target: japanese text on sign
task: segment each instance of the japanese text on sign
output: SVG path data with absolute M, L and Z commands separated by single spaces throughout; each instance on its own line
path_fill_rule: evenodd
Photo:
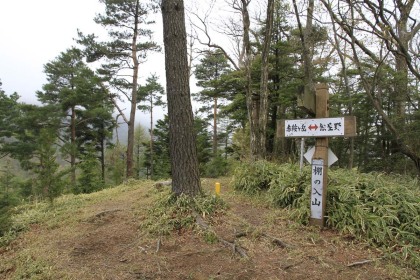
M 311 218 L 318 219 L 322 219 L 322 206 L 323 208 L 322 202 L 323 184 L 324 160 L 320 159 L 312 159 L 312 171 L 311 194 Z
M 309 119 L 287 120 L 285 122 L 285 137 L 313 137 L 336 136 L 344 136 L 344 117 L 340 117 L 338 118 L 327 118 Z

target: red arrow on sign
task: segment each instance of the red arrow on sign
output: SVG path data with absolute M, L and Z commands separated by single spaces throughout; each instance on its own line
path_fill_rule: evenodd
M 309 130 L 317 130 L 318 126 L 315 124 L 310 124 L 312 125 L 308 126 Z

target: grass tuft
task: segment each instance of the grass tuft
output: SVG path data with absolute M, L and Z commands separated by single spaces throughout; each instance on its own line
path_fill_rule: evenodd
M 196 218 L 196 213 L 204 217 L 215 215 L 227 208 L 224 201 L 217 196 L 211 195 L 203 195 L 195 197 L 184 195 L 177 196 L 167 191 L 161 193 L 153 208 L 149 210 L 149 214 L 146 220 L 144 221 L 143 226 L 146 227 L 151 234 L 164 235 L 168 235 L 172 232 L 195 228 Z

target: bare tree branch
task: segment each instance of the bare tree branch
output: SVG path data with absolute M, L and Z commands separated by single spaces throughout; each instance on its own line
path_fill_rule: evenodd
M 236 63 L 223 47 L 215 43 L 213 43 L 211 37 L 209 33 L 208 26 L 206 19 L 206 16 L 204 19 L 200 17 L 197 13 L 192 12 L 192 13 L 199 21 L 202 25 L 202 27 L 197 25 L 193 22 L 190 24 L 199 30 L 204 34 L 207 39 L 205 42 L 199 38 L 199 36 L 196 37 L 200 44 L 208 46 L 210 48 L 215 48 L 220 50 L 229 61 L 236 70 L 240 69 Z

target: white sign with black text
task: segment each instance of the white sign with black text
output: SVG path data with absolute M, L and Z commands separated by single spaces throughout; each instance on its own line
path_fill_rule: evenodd
M 340 136 L 344 136 L 345 132 L 344 128 L 345 118 L 343 117 L 339 117 L 335 118 L 325 118 L 307 119 L 285 120 L 284 130 L 285 128 L 285 137 L 323 137 Z
M 311 218 L 318 219 L 322 219 L 322 210 L 323 204 L 322 206 L 323 183 L 324 160 L 320 159 L 312 159 L 312 171 L 311 194 Z

